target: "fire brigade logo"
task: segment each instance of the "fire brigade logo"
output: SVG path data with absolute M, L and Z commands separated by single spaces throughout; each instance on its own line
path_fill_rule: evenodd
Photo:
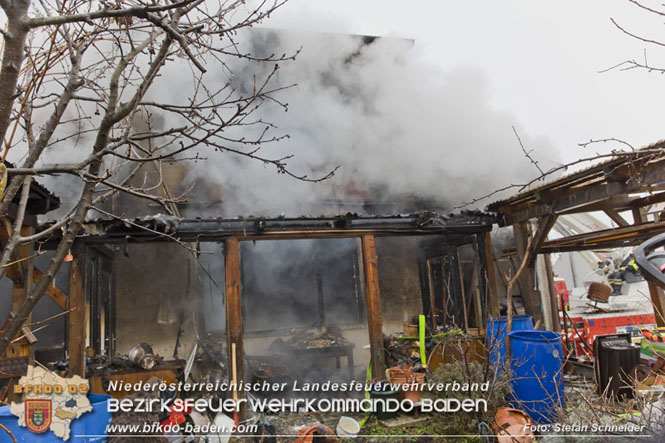
M 25 402 L 25 419 L 26 427 L 31 431 L 35 433 L 42 433 L 50 428 L 52 417 L 52 400 L 28 399 Z

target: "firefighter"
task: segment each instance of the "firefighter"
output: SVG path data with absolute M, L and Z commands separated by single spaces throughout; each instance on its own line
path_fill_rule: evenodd
M 621 295 L 624 281 L 632 283 L 640 280 L 641 276 L 633 255 L 634 254 L 629 254 L 624 260 L 619 267 L 619 270 L 611 273 L 608 276 L 609 283 L 612 288 L 612 295 Z

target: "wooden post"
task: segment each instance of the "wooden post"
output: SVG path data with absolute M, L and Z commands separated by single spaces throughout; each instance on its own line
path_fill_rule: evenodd
M 384 345 L 383 341 L 382 320 L 378 273 L 378 268 L 375 244 L 375 239 L 373 235 L 363 235 L 362 240 L 363 259 L 365 274 L 365 291 L 367 312 L 369 339 L 370 343 L 372 376 L 374 378 L 383 378 L 385 373 L 385 366 L 383 350 Z
M 665 327 L 665 295 L 662 289 L 652 283 L 648 282 L 648 286 L 652 305 L 653 305 L 654 314 L 656 321 L 658 327 Z M 634 224 L 639 224 L 646 223 L 647 221 L 645 208 L 633 208 L 632 212 L 634 220 Z
M 431 324 L 433 329 L 436 329 L 437 325 L 436 314 L 436 299 L 434 285 L 433 280 L 432 269 L 430 260 L 426 260 L 426 270 L 429 283 L 430 305 L 430 310 Z
M 487 291 L 487 309 L 490 316 L 497 316 L 500 314 L 499 293 L 496 276 L 496 267 L 494 253 L 491 241 L 491 232 L 487 231 L 484 235 L 484 245 L 478 244 L 478 249 L 481 259 L 481 268 L 485 270 L 485 276 L 481 272 L 480 279 L 486 278 L 485 290 Z M 486 266 L 482 266 L 483 260 Z
M 75 309 L 68 314 L 69 329 L 68 327 L 68 345 L 69 365 L 68 376 L 78 375 L 84 377 L 85 375 L 85 358 L 86 334 L 88 327 L 86 323 L 86 301 L 84 285 L 79 259 L 75 258 L 71 263 L 69 279 L 69 309 Z
M 545 271 L 546 273 L 549 290 L 553 329 L 554 332 L 560 332 L 561 330 L 560 317 L 558 307 L 558 297 L 555 283 L 554 283 L 552 266 L 550 254 L 545 254 L 544 257 Z
M 227 342 L 227 349 L 229 357 L 229 373 L 236 372 L 236 382 L 240 383 L 244 378 L 244 363 L 242 313 L 242 309 L 240 285 L 240 267 L 239 242 L 237 238 L 228 238 L 225 242 L 225 275 L 226 297 L 226 320 Z M 235 346 L 236 351 L 235 366 L 231 368 L 231 349 Z M 244 421 L 245 409 L 243 406 L 239 412 L 239 419 Z M 244 398 L 244 390 L 237 390 L 238 399 Z
M 539 298 L 535 291 L 535 282 L 534 271 L 531 265 L 528 263 L 519 277 L 519 285 L 521 294 L 528 314 L 532 315 L 534 325 L 540 321 L 541 325 L 543 322 L 543 316 L 540 305 Z M 529 235 L 526 222 L 521 222 L 513 225 L 519 261 L 517 262 L 522 263 L 527 253 L 527 248 Z
M 460 294 L 461 294 L 463 311 L 464 321 L 464 331 L 468 333 L 469 321 L 469 315 L 467 307 L 467 296 L 464 285 L 464 278 L 462 265 L 460 256 L 459 251 L 460 247 L 453 247 L 454 253 L 453 259 L 457 262 L 456 271 L 457 271 L 456 276 L 459 282 Z

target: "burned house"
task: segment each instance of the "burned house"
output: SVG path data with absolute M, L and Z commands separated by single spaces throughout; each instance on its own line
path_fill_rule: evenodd
M 483 328 L 484 318 L 497 302 L 491 300 L 487 262 L 488 234 L 494 218 L 481 212 L 447 216 L 425 213 L 399 216 L 373 217 L 352 215 L 314 218 L 179 219 L 154 216 L 131 220 L 88 221 L 72 252 L 68 299 L 68 327 L 61 341 L 66 342 L 69 372 L 93 376 L 101 368 L 110 368 L 115 356 L 129 353 L 138 343 L 148 343 L 164 362 L 154 370 L 181 368 L 195 344 L 200 352 L 223 351 L 215 357 L 227 368 L 232 344 L 236 351 L 239 378 L 254 376 L 249 361 L 271 355 L 277 337 L 301 358 L 302 364 L 326 367 L 341 377 L 364 377 L 367 362 L 371 360 L 374 374 L 383 374 L 383 335 L 402 330 L 404 321 L 424 312 L 431 327 Z M 334 331 L 336 342 L 326 335 L 318 346 L 301 346 L 300 336 L 314 330 Z M 139 371 L 146 379 L 155 373 Z M 339 358 L 347 358 L 342 369 Z

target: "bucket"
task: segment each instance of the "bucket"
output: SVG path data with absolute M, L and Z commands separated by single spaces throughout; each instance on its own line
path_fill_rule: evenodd
M 592 282 L 589 286 L 587 297 L 591 300 L 596 302 L 607 303 L 612 292 L 612 288 L 608 285 L 598 282 Z
M 507 315 L 500 317 L 490 317 L 487 321 L 487 339 L 486 348 L 489 352 L 491 365 L 496 365 L 498 362 L 501 367 L 505 364 L 505 346 L 507 326 Z M 528 315 L 514 315 L 512 323 L 512 331 L 525 330 L 533 330 L 533 325 L 532 316 Z
M 515 402 L 515 407 L 526 411 L 535 422 L 542 424 L 548 424 L 554 422 L 559 411 L 565 407 L 563 375 L 563 349 L 560 335 L 550 331 L 530 330 L 512 331 L 509 335 L 511 346 L 511 386 Z
M 103 442 L 107 441 L 106 428 L 111 419 L 111 413 L 107 411 L 107 402 L 111 397 L 107 395 L 93 394 L 88 394 L 87 397 L 93 407 L 92 411 L 85 413 L 79 418 L 70 422 L 70 438 L 67 443 L 99 442 Z M 41 433 L 34 433 L 24 427 L 18 425 L 18 418 L 10 412 L 10 406 L 4 406 L 0 408 L 0 424 L 4 425 L 11 432 L 18 442 L 62 443 L 62 439 L 54 435 L 52 431 L 48 431 Z M 10 439 L 4 430 L 0 429 L 0 441 L 10 441 Z
M 392 382 L 395 377 L 407 377 L 412 373 L 413 369 L 413 365 L 404 364 L 396 366 L 386 369 L 386 377 L 389 383 Z
M 400 392 L 399 390 L 371 390 L 370 393 L 370 397 L 374 399 L 379 399 L 386 400 L 392 399 L 397 400 Z M 383 406 L 383 402 L 377 402 L 376 405 L 375 415 L 378 420 L 387 420 L 395 418 L 397 415 L 397 411 L 388 411 L 384 410 Z
M 361 428 L 359 423 L 354 419 L 350 417 L 346 416 L 341 416 L 337 425 L 336 430 L 338 436 L 344 438 L 355 438 L 359 432 Z

